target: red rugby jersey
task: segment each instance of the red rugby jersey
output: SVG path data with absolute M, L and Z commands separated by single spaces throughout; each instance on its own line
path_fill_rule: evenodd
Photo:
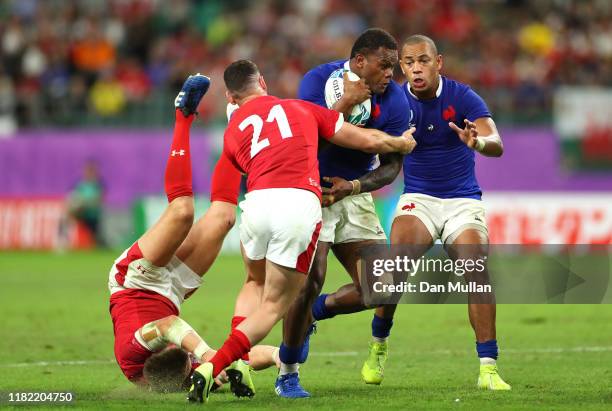
M 271 188 L 297 188 L 311 191 L 321 198 L 321 188 L 319 182 L 319 170 L 317 157 L 318 137 L 330 139 L 341 127 L 343 119 L 339 113 L 305 101 L 280 99 L 272 96 L 260 96 L 249 101 L 234 112 L 225 132 L 223 154 L 242 172 L 247 174 L 247 191 Z

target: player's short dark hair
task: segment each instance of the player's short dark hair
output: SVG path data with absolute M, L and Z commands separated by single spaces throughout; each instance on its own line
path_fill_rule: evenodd
M 233 62 L 224 70 L 224 80 L 227 90 L 232 94 L 239 97 L 243 96 L 245 92 L 257 82 L 260 73 L 256 64 L 250 60 L 242 59 Z
M 436 45 L 434 41 L 429 37 L 425 35 L 420 34 L 416 34 L 410 36 L 404 40 L 402 47 L 406 45 L 412 45 L 416 44 L 425 43 L 429 45 L 435 56 L 439 55 L 438 54 L 438 50 Z
M 186 389 L 186 380 L 189 374 L 186 370 L 189 357 L 187 353 L 180 348 L 175 347 L 166 349 L 154 354 L 146 360 L 144 365 L 143 374 L 151 390 L 164 393 L 182 391 Z
M 367 55 L 377 50 L 382 47 L 391 50 L 397 50 L 398 46 L 397 42 L 393 36 L 386 31 L 380 28 L 370 28 L 361 33 L 355 42 L 351 50 L 350 58 L 354 58 L 358 54 Z

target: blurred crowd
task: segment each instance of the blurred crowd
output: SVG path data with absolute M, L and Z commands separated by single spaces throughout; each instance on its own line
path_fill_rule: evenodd
M 223 68 L 236 58 L 250 58 L 257 62 L 266 77 L 271 93 L 283 97 L 294 97 L 302 74 L 319 63 L 347 57 L 355 37 L 366 28 L 375 26 L 387 29 L 400 41 L 409 34 L 423 33 L 433 37 L 445 59 L 444 73 L 470 84 L 485 98 L 500 121 L 543 121 L 550 112 L 552 92 L 560 85 L 610 86 L 612 82 L 612 3 L 608 0 L 430 0 L 350 0 L 171 0 L 0 0 L 0 134 L 25 126 L 87 124 L 87 119 L 107 119 L 109 124 L 120 124 L 123 116 L 135 107 L 160 107 L 166 111 L 185 76 L 193 72 L 207 73 L 221 86 Z M 213 87 L 201 110 L 209 117 L 218 118 L 224 114 L 223 86 Z M 135 119 L 138 125 L 152 124 L 157 114 L 150 110 Z

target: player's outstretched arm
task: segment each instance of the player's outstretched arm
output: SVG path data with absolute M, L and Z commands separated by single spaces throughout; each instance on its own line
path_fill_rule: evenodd
M 136 337 L 141 344 L 151 351 L 159 351 L 171 343 L 193 354 L 199 361 L 204 362 L 213 356 L 215 352 L 208 345 L 188 323 L 176 315 L 171 315 L 146 324 L 136 332 Z
M 416 142 L 412 136 L 415 129 L 414 127 L 406 131 L 399 137 L 393 137 L 379 130 L 357 127 L 349 123 L 344 122 L 340 129 L 328 140 L 337 145 L 370 153 L 378 153 L 380 154 L 396 152 L 402 154 L 410 154 L 416 145 Z
M 159 220 L 137 241 L 143 256 L 152 264 L 159 267 L 167 265 L 174 254 L 187 235 L 193 223 L 194 212 L 190 150 L 190 127 L 195 118 L 195 114 L 200 101 L 210 86 L 210 78 L 199 75 L 189 76 L 175 100 L 175 124 L 174 133 L 165 173 L 165 190 L 169 204 Z
M 462 141 L 470 148 L 486 156 L 493 157 L 500 157 L 503 153 L 503 144 L 495 123 L 492 118 L 488 117 L 477 118 L 474 122 L 464 119 L 465 127 L 462 129 L 454 123 L 450 121 L 449 125 L 457 134 Z

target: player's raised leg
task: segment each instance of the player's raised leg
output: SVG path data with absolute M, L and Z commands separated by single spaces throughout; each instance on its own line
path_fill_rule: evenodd
M 196 273 L 200 275 L 206 273 L 218 255 L 226 235 L 234 225 L 236 217 L 236 207 L 239 195 L 241 178 L 241 174 L 232 164 L 226 156 L 221 156 L 215 166 L 211 180 L 211 193 L 210 197 L 211 205 L 204 215 L 198 220 L 177 252 L 177 257 L 186 264 Z
M 155 225 L 146 232 L 137 242 L 144 258 L 153 265 L 159 267 L 166 266 L 187 235 L 193 223 L 194 210 L 193 201 L 191 160 L 190 153 L 190 138 L 189 129 L 194 119 L 198 104 L 209 88 L 210 78 L 198 74 L 187 79 L 175 101 L 175 126 L 172 143 L 165 174 L 165 189 L 169 205 Z
M 510 390 L 511 386 L 504 381 L 499 374 L 497 368 L 498 348 L 496 336 L 496 307 L 494 295 L 487 293 L 469 293 L 468 298 L 468 310 L 470 323 L 476 336 L 476 348 L 480 363 L 480 372 L 477 385 L 480 389 L 499 390 Z M 482 259 L 488 255 L 488 235 L 482 231 L 477 229 L 465 229 L 460 232 L 448 248 L 449 255 L 455 259 L 471 260 Z M 490 284 L 488 268 L 481 272 L 474 271 L 465 273 L 464 277 L 467 282 L 474 282 L 478 284 Z

